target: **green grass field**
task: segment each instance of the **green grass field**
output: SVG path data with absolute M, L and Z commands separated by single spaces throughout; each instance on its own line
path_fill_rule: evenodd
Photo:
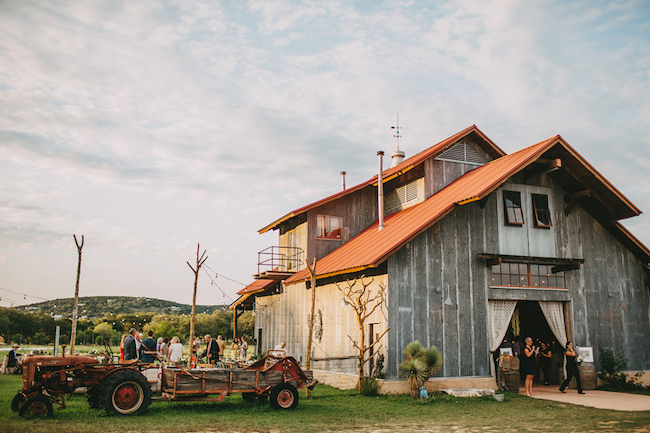
M 146 415 L 125 417 L 110 415 L 101 410 L 90 409 L 83 395 L 74 395 L 67 398 L 68 408 L 55 412 L 51 419 L 23 420 L 10 409 L 11 400 L 21 386 L 21 377 L 17 375 L 0 375 L 0 432 L 44 432 L 62 431 L 66 433 L 87 432 L 163 432 L 167 433 L 184 432 L 337 432 L 491 432 L 504 431 L 527 432 L 589 432 L 650 431 L 650 412 L 617 412 L 531 399 L 517 394 L 506 394 L 505 402 L 497 402 L 491 398 L 456 398 L 445 396 L 437 396 L 425 402 L 415 401 L 406 396 L 363 397 L 351 391 L 342 391 L 320 384 L 313 390 L 313 399 L 307 400 L 302 390 L 298 407 L 292 411 L 275 411 L 266 403 L 245 403 L 237 393 L 218 403 L 153 401 Z

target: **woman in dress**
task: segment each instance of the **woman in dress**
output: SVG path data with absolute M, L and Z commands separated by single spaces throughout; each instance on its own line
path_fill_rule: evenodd
M 173 337 L 169 346 L 169 359 L 174 362 L 178 362 L 182 358 L 183 350 L 183 346 L 180 342 L 179 337 Z
M 121 338 L 120 347 L 120 362 L 123 362 L 125 359 L 124 342 L 127 335 L 128 334 L 124 334 Z
M 579 372 L 576 360 L 577 356 L 573 348 L 573 345 L 571 341 L 567 342 L 565 355 L 566 359 L 566 369 L 567 377 L 565 381 L 561 385 L 559 390 L 564 393 L 566 388 L 570 382 L 571 378 L 575 376 L 578 390 L 578 394 L 583 394 Z
M 526 345 L 523 352 L 523 361 L 522 370 L 525 377 L 525 394 L 528 396 L 532 396 L 532 390 L 533 380 L 535 372 L 535 364 L 536 348 L 533 344 L 532 337 L 526 337 L 525 341 Z
M 239 354 L 239 339 L 235 337 L 231 345 L 231 358 L 236 360 Z

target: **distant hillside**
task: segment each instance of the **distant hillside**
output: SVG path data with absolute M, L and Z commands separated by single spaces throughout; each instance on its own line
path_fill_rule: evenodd
M 121 314 L 144 313 L 171 314 L 178 315 L 191 313 L 191 305 L 184 304 L 152 298 L 113 296 L 97 296 L 93 297 L 79 297 L 78 317 L 85 316 L 89 318 L 102 317 L 107 313 Z M 71 317 L 74 304 L 74 298 L 65 298 L 22 306 L 26 310 L 40 310 L 44 312 L 65 317 Z M 196 313 L 206 313 L 210 314 L 216 309 L 228 308 L 223 306 L 216 306 L 196 305 Z

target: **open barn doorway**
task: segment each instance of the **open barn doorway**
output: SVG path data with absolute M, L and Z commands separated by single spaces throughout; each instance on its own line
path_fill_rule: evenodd
M 558 369 L 561 364 L 557 364 L 561 359 L 562 351 L 556 337 L 551 329 L 541 308 L 539 302 L 535 301 L 527 301 L 521 300 L 518 301 L 512 316 L 506 338 L 510 342 L 517 348 L 518 345 L 520 357 L 525 346 L 525 338 L 530 336 L 533 340 L 535 346 L 540 347 L 542 342 L 548 345 L 553 353 L 549 372 L 551 384 L 559 384 L 560 373 Z M 539 360 L 542 358 L 538 357 L 538 361 L 535 378 L 537 382 L 543 377 L 545 382 L 546 378 L 544 374 L 540 375 Z

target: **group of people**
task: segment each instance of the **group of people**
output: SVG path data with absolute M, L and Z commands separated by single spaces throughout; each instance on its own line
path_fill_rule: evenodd
M 248 344 L 246 335 L 241 338 L 234 338 L 231 347 L 231 357 L 234 359 L 246 359 L 247 357 Z
M 143 339 L 143 334 L 139 332 L 134 328 L 131 328 L 128 334 L 124 335 L 120 344 L 120 361 L 139 360 L 143 363 L 153 363 L 156 359 L 157 353 L 173 362 L 179 362 L 183 356 L 183 347 L 178 336 L 174 336 L 170 341 L 169 337 L 160 337 L 156 340 L 153 339 L 153 331 L 148 331 L 146 339 Z M 200 340 L 193 342 L 193 354 L 199 358 L 206 358 L 207 363 L 214 364 L 218 362 L 224 355 L 226 343 L 220 334 L 215 341 L 208 333 L 203 337 L 206 344 L 205 350 L 199 354 L 200 348 Z M 247 348 L 246 337 L 242 337 L 245 345 L 241 350 L 245 358 Z
M 536 359 L 542 373 L 544 374 L 544 385 L 550 385 L 549 372 L 552 364 L 551 360 L 552 354 L 550 347 L 544 342 L 540 343 L 540 347 L 535 346 L 531 337 L 526 337 L 525 342 L 525 346 L 521 355 L 522 364 L 520 369 L 525 376 L 525 395 L 532 396 L 532 392 L 533 380 L 535 375 Z M 559 390 L 564 393 L 572 378 L 575 377 L 579 394 L 584 394 L 581 384 L 580 376 L 577 364 L 577 355 L 573 348 L 573 343 L 569 341 L 566 345 L 565 355 L 566 359 L 566 378 L 562 383 Z

